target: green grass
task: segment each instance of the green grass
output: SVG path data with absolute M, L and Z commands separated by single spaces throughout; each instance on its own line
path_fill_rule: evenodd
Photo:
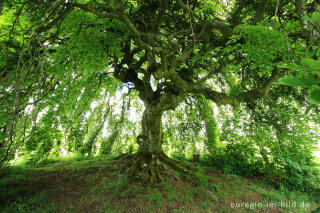
M 61 159 L 56 159 L 44 161 L 37 166 L 29 166 L 21 160 L 16 166 L 0 171 L 0 212 L 118 212 L 232 212 L 236 211 L 241 212 L 254 212 L 266 210 L 266 203 L 276 203 L 276 209 L 286 212 L 309 212 L 319 206 L 315 199 L 308 194 L 297 192 L 291 192 L 284 189 L 279 190 L 275 189 L 261 181 L 253 180 L 234 175 L 228 175 L 218 172 L 215 168 L 205 167 L 196 163 L 192 164 L 198 169 L 193 174 L 193 178 L 184 178 L 180 175 L 181 180 L 169 179 L 165 182 L 153 186 L 136 181 L 130 182 L 124 174 L 119 172 L 125 162 L 113 159 L 113 156 L 103 156 L 80 159 L 75 156 Z M 295 201 L 299 203 L 308 202 L 310 208 L 281 207 L 281 202 L 288 202 Z M 231 209 L 231 203 L 263 203 L 264 207 L 243 207 L 235 209 Z
M 1 212 L 6 213 L 11 213 L 15 212 L 24 213 L 28 213 L 32 212 L 35 213 L 52 212 L 56 212 L 56 206 L 54 202 L 48 200 L 47 197 L 46 192 L 42 192 L 33 196 L 29 196 L 24 198 L 19 199 L 11 203 L 1 210 Z
M 154 190 L 154 191 L 146 195 L 146 196 L 152 204 L 155 204 L 159 206 L 163 205 L 164 199 L 161 192 L 157 190 Z

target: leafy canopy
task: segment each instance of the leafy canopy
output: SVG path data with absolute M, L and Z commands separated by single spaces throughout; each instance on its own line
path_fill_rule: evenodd
M 72 152 L 85 156 L 101 153 L 135 152 L 139 147 L 135 142 L 141 128 L 139 121 L 145 108 L 151 108 L 163 116 L 163 135 L 161 143 L 165 152 L 176 156 L 187 155 L 193 152 L 211 153 L 227 172 L 242 173 L 249 164 L 251 173 L 272 176 L 279 175 L 286 183 L 289 172 L 295 169 L 289 182 L 293 185 L 299 179 L 298 186 L 303 186 L 304 174 L 313 178 L 312 153 L 318 140 L 319 110 L 320 97 L 319 80 L 319 12 L 316 1 L 302 0 L 289 1 L 263 0 L 204 1 L 198 0 L 155 1 L 127 0 L 102 1 L 97 0 L 61 0 L 57 1 L 5 1 L 0 10 L 0 165 L 7 163 L 19 153 L 26 156 L 34 162 L 66 152 Z M 308 187 L 312 188 L 314 181 L 310 181 Z M 212 101 L 216 109 L 212 111 Z

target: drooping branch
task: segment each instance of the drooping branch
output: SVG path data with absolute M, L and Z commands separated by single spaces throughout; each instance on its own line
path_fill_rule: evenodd
M 235 107 L 239 106 L 240 103 L 247 102 L 251 102 L 257 99 L 261 98 L 266 97 L 270 90 L 273 84 L 279 80 L 283 75 L 278 69 L 275 69 L 272 73 L 272 74 L 269 80 L 263 85 L 262 86 L 255 89 L 244 92 L 238 95 L 233 97 L 229 96 L 225 93 L 215 91 L 208 87 L 204 86 L 196 86 L 192 88 L 190 92 L 192 92 L 198 94 L 203 94 L 206 98 L 211 100 L 217 104 L 220 105 L 225 105 L 229 104 Z
M 113 18 L 117 19 L 118 17 L 119 16 L 110 9 L 109 11 L 106 7 L 103 11 L 101 11 L 99 10 L 90 6 L 91 5 L 85 4 L 73 3 L 73 6 L 76 7 L 77 7 L 83 10 L 91 13 L 94 14 L 100 18 L 104 19 L 105 18 Z
M 199 40 L 201 40 L 208 41 L 209 37 L 209 36 L 212 32 L 213 29 L 219 30 L 223 35 L 224 39 L 225 39 L 229 38 L 232 34 L 233 30 L 230 25 L 225 22 L 221 20 L 211 20 L 204 24 L 200 33 L 196 35 L 196 39 Z
M 209 36 L 212 34 L 212 30 L 217 30 L 221 32 L 223 36 L 224 40 L 226 40 L 232 35 L 233 31 L 230 25 L 225 22 L 221 20 L 210 20 L 204 24 L 200 32 L 195 37 L 196 41 L 207 41 L 209 40 Z M 192 51 L 195 47 L 194 45 L 189 45 L 182 53 L 174 62 L 173 64 L 175 63 L 177 64 L 184 63 L 189 57 Z
M 163 48 L 152 45 L 148 41 L 144 41 L 146 37 L 147 32 L 142 32 L 138 29 L 136 24 L 134 23 L 132 19 L 129 19 L 123 7 L 119 1 L 114 1 L 114 8 L 113 12 L 107 13 L 103 13 L 98 10 L 91 7 L 87 5 L 77 4 L 73 4 L 76 6 L 87 11 L 95 14 L 99 17 L 104 18 L 115 18 L 119 20 L 125 24 L 129 28 L 133 34 L 133 39 L 138 46 L 142 49 L 146 50 L 152 54 L 163 52 Z M 175 54 L 180 51 L 180 48 L 176 48 L 165 57 L 163 59 L 161 68 L 157 70 L 162 72 L 160 75 L 159 72 L 155 75 L 158 79 L 163 77 L 168 78 L 174 81 L 180 81 L 175 73 L 178 66 L 186 61 L 190 56 L 192 52 L 195 47 L 195 43 L 193 43 L 184 48 L 180 55 L 169 64 L 167 65 L 164 61 L 169 61 L 169 57 Z M 207 41 L 213 29 L 220 31 L 223 35 L 225 41 L 232 33 L 232 28 L 225 22 L 221 20 L 216 19 L 205 23 L 200 32 L 194 38 L 195 41 Z M 188 9 L 187 5 L 186 5 L 181 1 L 177 2 L 184 10 Z M 165 1 L 160 4 L 163 5 L 166 3 Z
M 118 0 L 114 0 L 114 2 L 115 12 L 119 15 L 118 18 L 121 22 L 122 22 L 130 29 L 134 36 L 134 39 L 138 46 L 142 48 L 151 52 L 158 53 L 162 52 L 164 50 L 160 47 L 158 47 L 154 46 L 147 42 L 143 41 L 142 37 L 144 36 L 148 37 L 149 36 L 148 33 L 143 32 L 139 31 L 136 24 L 127 16 L 126 11 L 122 6 L 122 5 Z
M 104 126 L 107 121 L 107 117 L 108 117 L 111 110 L 110 103 L 110 96 L 108 97 L 107 106 L 108 106 L 107 109 L 103 114 L 102 119 L 99 125 L 97 125 L 95 129 L 91 134 L 87 141 L 86 141 L 85 145 L 82 150 L 82 153 L 86 153 L 90 155 L 91 155 L 93 150 L 92 149 L 94 144 L 102 130 Z M 105 99 L 102 104 L 105 105 Z
M 227 40 L 232 34 L 232 28 L 226 23 L 222 21 L 218 20 L 215 20 L 211 21 L 207 21 L 202 28 L 201 32 L 196 35 L 195 38 L 196 41 L 200 41 L 204 40 L 207 41 L 213 29 L 219 30 L 223 35 L 224 40 Z M 192 43 L 188 45 L 176 59 L 172 61 L 168 69 L 168 73 L 163 72 L 162 75 L 158 75 L 161 77 L 169 78 L 177 83 L 181 80 L 175 72 L 180 64 L 184 63 L 189 59 L 191 54 L 195 47 L 194 43 Z
M 4 42 L 0 42 L 0 46 L 3 52 L 5 60 L 5 62 L 4 66 L 3 71 L 0 72 L 0 79 L 3 77 L 5 77 L 7 71 L 8 63 L 8 51 L 7 47 L 2 43 Z
M 134 24 L 127 16 L 124 12 L 123 12 L 121 16 L 120 20 L 126 24 L 134 35 L 135 35 L 134 39 L 141 48 L 152 52 L 159 53 L 163 51 L 164 50 L 160 47 L 155 47 L 146 42 L 145 42 L 140 38 L 144 35 L 146 35 L 146 34 L 139 31 Z
M 147 35 L 147 33 L 139 31 L 139 30 L 134 22 L 127 16 L 126 11 L 118 1 L 114 1 L 114 5 L 115 5 L 113 10 L 109 9 L 107 11 L 109 12 L 103 12 L 86 4 L 82 4 L 74 3 L 73 6 L 79 8 L 96 15 L 100 18 L 104 19 L 107 18 L 111 18 L 116 19 L 120 21 L 126 25 L 130 30 L 132 33 L 134 37 L 133 38 L 138 46 L 144 49 L 152 52 L 159 53 L 163 51 L 164 50 L 160 47 L 156 47 L 152 45 L 147 42 L 143 41 L 142 37 Z
M 73 9 L 74 8 L 69 5 L 66 6 L 66 7 L 57 17 L 47 24 L 45 22 L 40 25 L 36 31 L 38 33 L 40 33 L 46 31 L 50 29 L 56 24 L 60 21 L 64 19 L 70 12 L 72 12 Z
M 209 101 L 208 101 L 202 97 L 200 97 L 196 99 L 198 99 L 200 107 L 200 114 L 203 120 L 205 125 L 204 125 L 207 138 L 204 140 L 204 144 L 205 144 L 207 149 L 210 153 L 214 153 L 219 146 L 221 146 L 220 141 L 220 135 L 219 126 L 218 126 L 215 118 L 213 109 Z

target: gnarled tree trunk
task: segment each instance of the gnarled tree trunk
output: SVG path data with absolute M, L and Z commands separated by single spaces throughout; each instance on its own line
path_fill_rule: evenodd
M 142 132 L 140 136 L 139 136 L 137 140 L 139 147 L 139 152 L 142 153 L 158 154 L 162 153 L 161 140 L 162 142 L 162 124 L 161 119 L 163 112 L 163 111 L 159 106 L 155 105 L 147 105 L 147 106 L 143 114 L 142 121 Z
M 179 179 L 175 174 L 175 171 L 184 172 L 188 172 L 188 166 L 171 159 L 166 155 L 164 153 L 162 149 L 162 123 L 161 119 L 162 115 L 166 108 L 160 105 L 162 104 L 146 104 L 146 108 L 143 114 L 142 121 L 142 133 L 138 136 L 137 141 L 139 147 L 134 164 L 129 170 L 129 176 L 131 177 L 141 173 L 147 180 L 150 184 L 163 181 L 165 176 L 170 176 Z

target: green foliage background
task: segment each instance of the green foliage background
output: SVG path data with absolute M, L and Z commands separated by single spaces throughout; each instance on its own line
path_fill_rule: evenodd
M 254 25 L 249 26 L 258 1 L 244 1 L 245 12 L 239 17 L 244 22 L 233 29 L 232 36 L 226 38 L 222 35 L 225 29 L 212 31 L 204 40 L 209 42 L 200 43 L 192 52 L 192 58 L 176 68 L 184 81 L 196 81 L 199 77 L 208 75 L 210 70 L 218 70 L 207 83 L 209 87 L 233 97 L 264 85 L 272 75 L 275 68 L 285 75 L 270 91 L 264 99 L 231 106 L 219 106 L 206 99 L 201 95 L 190 92 L 182 103 L 174 110 L 166 111 L 163 117 L 163 149 L 165 153 L 177 159 L 192 158 L 192 154 L 199 153 L 207 164 L 213 165 L 228 173 L 265 178 L 279 187 L 285 187 L 291 190 L 309 191 L 320 194 L 319 169 L 313 154 L 320 140 L 320 112 L 319 108 L 320 98 L 320 65 L 319 36 L 320 14 L 318 10 L 302 17 L 310 31 L 319 33 L 307 43 L 299 35 L 305 32 L 298 19 L 288 18 L 287 22 L 281 24 L 273 14 Z M 140 122 L 144 108 L 138 92 L 134 90 L 131 82 L 121 82 L 114 75 L 115 66 L 126 57 L 123 45 L 124 41 L 136 39 L 128 26 L 122 21 L 110 18 L 102 19 L 93 14 L 77 8 L 69 9 L 64 7 L 49 14 L 34 2 L 26 4 L 15 4 L 7 0 L 0 19 L 0 66 L 1 70 L 0 87 L 0 168 L 9 165 L 11 161 L 19 157 L 25 157 L 32 165 L 67 154 L 74 154 L 81 158 L 101 154 L 135 153 L 138 149 L 136 139 L 141 130 Z M 169 53 L 177 46 L 182 47 L 188 46 L 194 37 L 182 34 L 169 41 L 167 35 L 190 24 L 182 10 L 177 10 L 176 4 L 171 4 L 167 11 L 179 11 L 164 21 L 159 37 L 153 42 L 162 42 Z M 222 19 L 231 12 L 221 6 L 215 1 L 200 1 L 199 6 L 194 9 L 194 14 L 206 21 L 211 19 L 218 20 Z M 147 16 L 153 2 L 147 3 L 140 1 L 126 1 L 137 20 L 135 11 Z M 148 60 L 153 57 L 160 62 L 161 56 L 154 56 L 146 50 L 139 47 L 132 57 L 136 59 L 147 58 L 140 66 L 146 69 L 153 66 Z M 101 5 L 110 8 L 110 4 L 102 1 L 75 1 L 81 4 L 87 3 L 91 6 Z M 294 13 L 293 4 L 283 0 L 280 6 L 282 10 Z M 68 14 L 51 28 L 48 23 L 59 16 L 59 12 Z M 163 79 L 155 79 L 151 84 L 155 87 L 163 83 Z M 139 45 L 137 41 L 127 48 L 134 49 Z M 214 11 L 219 11 L 219 18 L 209 14 Z M 184 71 L 190 72 L 194 71 L 183 76 Z

